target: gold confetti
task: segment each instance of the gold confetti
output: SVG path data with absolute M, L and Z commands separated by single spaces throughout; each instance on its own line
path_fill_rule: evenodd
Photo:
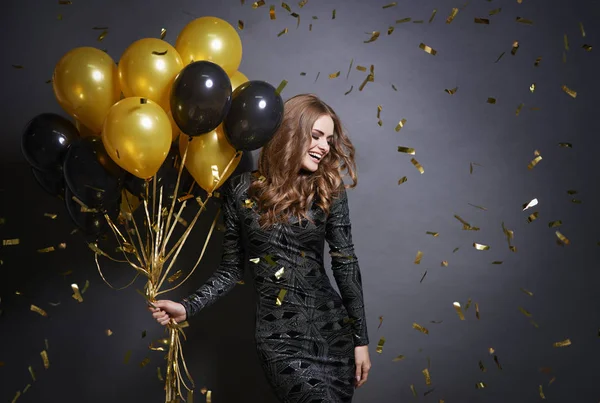
M 4 239 L 3 242 L 3 246 L 10 246 L 19 245 L 20 243 L 20 239 L 18 238 L 14 238 L 16 239 Z
M 542 385 L 539 385 L 539 394 L 542 399 L 546 399 L 545 395 L 544 394 Z
M 376 348 L 376 352 L 381 354 L 382 352 L 383 346 L 385 342 L 385 338 L 383 337 L 381 337 Z
M 390 8 L 396 6 L 397 4 L 396 2 L 392 2 L 392 3 L 385 5 L 381 8 L 385 9 Z
M 405 147 L 401 146 L 398 146 L 398 152 L 406 153 L 410 155 L 415 155 L 415 149 L 413 148 Z
M 74 293 L 72 296 L 72 298 L 73 298 L 79 302 L 83 302 L 83 299 L 80 293 L 78 285 L 76 283 L 72 283 L 71 286 Z
M 411 158 L 411 162 L 419 171 L 422 175 L 424 172 L 424 170 L 420 163 L 414 158 Z
M 534 24 L 533 23 L 533 21 L 528 19 L 525 19 L 521 17 L 516 17 L 516 22 L 525 24 L 530 25 Z
M 329 75 L 329 78 L 332 79 L 339 77 L 339 76 L 341 72 L 339 71 L 335 72 L 337 73 L 333 73 Z
M 239 30 L 243 30 L 244 28 L 244 22 L 242 20 L 238 20 L 238 28 Z
M 152 51 L 152 54 L 155 55 L 162 56 L 167 54 L 168 50 L 163 50 L 165 51 Z M 145 105 L 146 101 L 147 100 L 143 99 L 145 101 L 141 103 L 144 103 Z
M 287 292 L 287 290 L 285 289 L 281 289 L 276 299 L 276 305 L 281 307 L 283 299 Z
M 346 79 L 348 79 L 351 71 L 352 69 L 353 64 L 353 60 L 352 58 L 347 72 Z
M 401 119 L 395 128 L 395 131 L 398 132 L 403 128 L 407 121 L 408 120 L 404 118 L 402 119 Z
M 381 326 L 383 321 L 383 316 L 380 316 L 379 318 L 380 324 L 379 322 L 378 330 Z
M 312 31 L 312 24 L 309 24 L 309 31 Z
M 588 44 L 583 44 L 582 47 L 584 50 L 588 51 L 588 52 L 592 50 L 592 46 Z
M 40 352 L 41 357 L 43 361 L 44 368 L 47 369 L 48 369 L 50 364 L 49 361 L 48 355 L 46 351 L 47 350 L 44 350 Z
M 480 359 L 479 363 L 479 367 L 482 372 L 486 372 L 487 371 L 482 361 Z
M 399 361 L 404 360 L 405 356 L 404 355 L 400 355 L 396 357 L 391 361 L 395 362 Z
M 579 21 L 580 32 L 581 30 L 582 37 L 586 37 L 586 34 L 582 23 L 580 22 Z
M 570 143 L 558 143 L 559 147 L 566 148 L 572 148 L 572 144 Z
M 283 267 L 281 267 L 275 274 L 276 279 L 279 280 L 281 279 L 284 273 L 285 268 Z
M 348 95 L 353 89 L 353 86 L 351 86 L 351 87 L 348 91 L 344 93 L 344 95 Z
M 292 12 L 290 6 L 284 2 L 282 2 L 280 6 L 286 10 L 291 13 Z
M 542 159 L 542 157 L 538 155 L 538 156 L 533 159 L 528 165 L 528 169 L 530 170 L 534 168 Z
M 335 8 L 332 12 L 332 19 L 335 19 L 336 17 L 336 12 Z
M 66 243 L 60 243 L 58 246 L 58 248 L 63 250 L 66 249 L 67 245 Z
M 57 218 L 57 214 L 51 213 L 44 213 L 44 217 L 47 217 L 54 220 L 55 219 Z
M 556 342 L 552 345 L 555 347 L 563 347 L 570 346 L 571 344 L 570 338 L 569 340 L 568 338 L 562 341 Z
M 357 65 L 356 68 L 358 71 L 365 72 L 367 71 L 367 68 L 363 66 Z
M 278 87 L 277 86 L 276 92 L 277 94 L 281 94 L 281 93 L 288 83 L 288 81 L 286 80 L 282 80 Z
M 429 330 L 426 328 L 416 323 L 413 323 L 412 326 L 415 329 L 420 331 L 425 334 L 429 334 Z
M 141 361 L 139 365 L 140 365 L 141 368 L 145 367 L 150 361 L 150 358 L 147 357 L 145 358 Z
M 478 303 L 475 303 L 476 317 L 479 321 L 480 317 L 479 307 Z
M 302 8 L 307 4 L 308 0 L 301 0 L 298 4 L 299 8 Z
M 52 246 L 46 248 L 40 249 L 37 250 L 38 253 L 47 253 L 55 251 L 55 248 Z
M 395 85 L 393 84 L 391 84 L 391 86 L 394 91 L 398 91 Z
M 439 235 L 439 233 L 437 232 L 426 231 L 426 234 L 431 235 L 434 237 L 438 237 Z
M 571 89 L 565 85 L 564 85 L 561 87 L 563 91 L 573 98 L 576 98 L 577 94 L 577 92 Z
M 530 215 L 529 215 L 527 219 L 528 223 L 530 223 L 534 221 L 534 220 L 538 218 L 539 213 L 537 212 L 535 212 Z
M 516 53 L 519 47 L 519 45 L 518 41 L 514 41 L 513 44 L 511 51 L 511 53 L 513 56 L 517 54 Z
M 433 9 L 432 14 L 428 22 L 431 23 L 434 19 L 435 16 L 437 12 L 437 9 Z
M 101 41 L 105 38 L 108 33 L 108 31 L 106 30 L 104 31 L 98 36 L 97 41 Z
M 166 28 L 162 28 L 161 30 L 160 37 L 161 40 L 164 40 L 165 36 L 166 36 L 167 30 Z
M 252 4 L 252 8 L 255 9 L 259 8 L 260 7 L 265 5 L 265 1 L 264 0 L 261 0 L 257 1 Z
M 561 242 L 566 245 L 569 245 L 570 243 L 569 239 L 564 236 L 563 234 L 558 231 L 556 231 L 556 235 L 560 241 Z
M 398 185 L 399 185 L 406 182 L 407 181 L 407 177 L 405 176 L 404 176 L 398 180 Z
M 168 282 L 172 283 L 176 281 L 176 280 L 180 278 L 183 273 L 182 270 L 179 270 L 176 272 L 167 279 Z
M 106 329 L 105 332 L 107 336 L 111 336 L 113 334 L 112 330 L 108 329 Z
M 496 99 L 492 97 L 488 97 L 487 99 L 487 103 L 492 104 L 496 104 Z
M 461 320 L 465 320 L 464 314 L 462 313 L 461 306 L 459 302 L 454 302 L 453 305 L 460 319 Z
M 484 24 L 489 25 L 489 19 L 483 18 L 476 18 L 478 17 L 474 18 L 474 22 L 480 24 Z
M 486 387 L 485 383 L 483 382 L 480 382 L 476 383 L 476 388 L 478 389 L 482 389 Z
M 521 307 L 518 307 L 519 311 L 525 315 L 527 317 L 532 317 L 532 314 L 528 311 Z
M 501 8 L 497 8 L 497 9 L 492 10 L 489 12 L 489 16 L 495 15 L 496 14 L 500 12 L 501 12 Z
M 552 221 L 548 223 L 549 228 L 551 228 L 558 227 L 562 225 L 562 221 L 560 220 L 555 220 L 557 221 Z
M 522 211 L 524 211 L 528 209 L 537 205 L 538 205 L 538 201 L 537 198 L 533 198 L 529 203 L 525 204 L 522 205 Z
M 515 113 L 517 117 L 518 116 L 519 116 L 520 113 L 522 108 L 524 105 L 524 103 L 520 103 L 522 104 L 519 104 L 517 108 Z
M 47 317 L 48 315 L 46 311 L 39 307 L 33 304 L 31 304 L 30 310 L 39 314 L 42 316 Z
M 428 46 L 423 43 L 422 42 L 419 46 L 419 48 L 420 48 L 425 51 L 425 52 L 435 56 L 437 53 L 437 51 Z
M 278 33 L 277 37 L 279 37 L 288 32 L 288 28 L 283 29 L 280 33 Z
M 422 371 L 422 372 L 425 378 L 425 381 L 426 385 L 430 385 L 432 384 L 430 374 L 428 369 L 427 368 L 423 370 Z
M 414 261 L 414 264 L 420 264 L 422 256 L 423 256 L 423 252 L 419 251 L 418 250 L 416 257 Z
M 417 393 L 415 388 L 413 383 L 412 385 L 411 383 L 410 388 L 412 392 L 414 397 L 417 397 Z
M 373 42 L 379 38 L 380 34 L 380 32 L 378 31 L 374 31 L 371 33 L 371 37 L 367 40 L 363 42 L 365 43 L 369 43 Z
M 534 63 L 534 66 L 537 67 L 538 67 L 540 62 L 541 62 L 542 58 L 543 57 L 537 57 Z
M 32 379 L 35 383 L 36 380 L 35 373 L 32 367 L 33 366 L 29 366 L 28 369 L 32 378 Z
M 476 249 L 481 251 L 488 250 L 491 248 L 489 247 L 491 246 L 482 244 L 476 243 L 474 241 L 473 245 Z
M 458 8 L 453 8 L 451 14 L 447 17 L 446 22 L 448 24 L 450 24 L 453 20 L 457 14 L 459 10 Z
M 425 22 L 422 20 L 414 20 L 413 23 L 416 24 L 421 24 Z
M 275 20 L 276 18 L 275 10 L 275 6 L 271 4 L 269 12 L 270 18 L 271 20 Z
M 395 23 L 398 24 L 409 22 L 411 21 L 411 17 L 407 17 L 399 20 L 396 20 Z
M 451 95 L 454 95 L 458 89 L 458 87 L 456 87 L 452 89 L 445 89 L 444 91 Z

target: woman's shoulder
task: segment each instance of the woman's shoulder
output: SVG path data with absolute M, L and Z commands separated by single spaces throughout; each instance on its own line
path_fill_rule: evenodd
M 258 179 L 260 176 L 258 171 L 248 171 L 246 172 L 238 173 L 229 178 L 223 187 L 223 191 L 233 195 L 239 196 L 248 191 L 252 181 Z

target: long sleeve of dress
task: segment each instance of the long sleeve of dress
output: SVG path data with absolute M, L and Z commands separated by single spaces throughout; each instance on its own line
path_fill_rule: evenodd
M 346 191 L 344 188 L 338 198 L 333 201 L 326 225 L 326 239 L 330 247 L 330 253 L 332 257 L 332 267 L 333 275 L 340 291 L 343 303 L 353 324 L 355 346 L 368 345 L 369 343 L 363 298 L 361 274 L 357 258 L 354 251 L 351 232 L 351 225 Z
M 240 223 L 238 219 L 236 199 L 231 179 L 221 192 L 222 202 L 222 207 L 225 229 L 223 244 L 223 249 L 221 262 L 218 268 L 215 272 L 202 286 L 189 296 L 180 301 L 185 308 L 188 319 L 197 314 L 204 308 L 213 304 L 219 297 L 223 296 L 233 289 L 238 282 L 243 279 L 244 263 L 243 258 L 244 254 L 242 246 L 240 228 Z

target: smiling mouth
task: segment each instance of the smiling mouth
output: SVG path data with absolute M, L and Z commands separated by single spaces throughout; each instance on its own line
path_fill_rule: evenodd
M 312 160 L 316 162 L 319 162 L 322 157 L 318 154 L 310 152 L 308 153 Z

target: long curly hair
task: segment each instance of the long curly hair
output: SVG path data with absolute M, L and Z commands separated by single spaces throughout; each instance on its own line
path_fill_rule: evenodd
M 313 202 L 328 215 L 333 200 L 342 189 L 354 188 L 357 184 L 357 172 L 355 160 L 355 148 L 346 134 L 339 118 L 332 108 L 313 94 L 299 94 L 287 100 L 284 105 L 284 113 L 282 123 L 270 141 L 264 145 L 260 153 L 256 178 L 260 176 L 259 180 L 253 180 L 248 191 L 249 197 L 256 202 L 260 216 L 259 221 L 261 228 L 266 229 L 271 227 L 276 223 L 286 223 L 293 216 L 309 220 L 308 211 Z M 315 172 L 305 172 L 302 168 L 302 161 L 311 146 L 313 124 L 323 115 L 330 116 L 334 124 L 334 132 L 329 151 L 319 163 L 318 168 Z M 342 181 L 344 170 L 353 182 L 347 185 Z

